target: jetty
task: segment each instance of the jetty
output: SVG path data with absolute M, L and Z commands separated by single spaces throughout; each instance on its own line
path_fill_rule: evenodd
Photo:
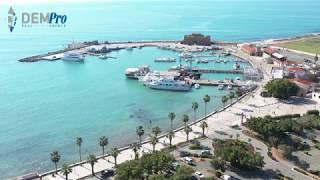
M 198 79 L 200 80 L 190 79 L 186 78 L 185 80 L 190 84 L 192 85 L 197 84 L 207 86 L 216 86 L 223 85 L 227 86 L 230 85 L 234 87 L 241 87 L 245 85 L 245 82 L 244 81 L 236 80 L 238 81 L 224 80 L 214 80 Z
M 210 69 L 204 69 L 194 68 L 193 67 L 192 72 L 199 73 L 220 73 L 235 74 L 242 74 L 244 73 L 243 70 L 226 70 Z

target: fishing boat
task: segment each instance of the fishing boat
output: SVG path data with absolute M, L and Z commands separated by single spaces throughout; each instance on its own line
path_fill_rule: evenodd
M 195 84 L 194 87 L 196 89 L 200 89 L 200 84 Z
M 219 84 L 218 86 L 218 90 L 223 90 L 224 88 L 224 84 Z
M 106 55 L 101 55 L 100 54 L 99 59 L 104 60 L 108 58 L 108 56 Z
M 234 65 L 234 69 L 237 70 L 241 69 L 240 68 L 240 64 L 236 63 Z
M 240 81 L 242 79 L 240 77 L 236 77 L 235 80 L 236 81 Z
M 196 63 L 200 64 L 201 63 L 206 64 L 210 61 L 206 60 L 196 60 Z

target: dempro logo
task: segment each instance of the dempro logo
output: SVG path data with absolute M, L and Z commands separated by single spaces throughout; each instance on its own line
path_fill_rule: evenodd
M 65 27 L 67 22 L 67 15 L 63 14 L 59 14 L 55 12 L 49 12 L 45 13 L 41 12 L 23 12 L 19 15 L 19 19 L 11 6 L 8 13 L 8 17 L 9 29 L 12 32 L 17 22 L 17 20 L 21 21 L 22 27 L 32 27 L 35 25 L 47 25 L 50 27 Z
M 10 7 L 8 13 L 8 26 L 11 33 L 13 31 L 15 26 L 16 26 L 17 21 L 17 17 L 15 12 L 14 11 L 12 7 Z

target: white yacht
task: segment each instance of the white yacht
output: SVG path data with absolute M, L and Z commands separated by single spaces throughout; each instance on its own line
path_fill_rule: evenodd
M 157 58 L 153 61 L 158 62 L 176 62 L 176 59 L 172 57 L 160 57 L 158 58 Z
M 152 71 L 154 72 L 150 72 L 148 73 L 144 76 L 140 78 L 139 77 L 139 81 L 143 82 L 144 85 L 148 85 L 150 83 L 154 81 L 156 81 L 160 79 L 160 72 L 156 71 Z
M 84 56 L 83 57 L 80 53 L 74 52 L 66 52 L 65 54 L 64 52 L 63 60 L 66 61 L 80 62 L 84 62 L 85 59 Z
M 175 91 L 189 91 L 191 88 L 191 86 L 185 81 L 174 80 L 173 76 L 172 78 L 167 77 L 165 78 L 160 78 L 157 80 L 151 82 L 147 84 L 146 84 L 149 88 L 154 89 L 162 90 Z
M 233 86 L 231 84 L 227 86 L 228 91 L 229 90 L 232 90 L 233 88 Z
M 193 55 L 191 53 L 185 52 L 183 53 L 182 54 L 181 52 L 180 57 L 185 58 L 193 58 Z

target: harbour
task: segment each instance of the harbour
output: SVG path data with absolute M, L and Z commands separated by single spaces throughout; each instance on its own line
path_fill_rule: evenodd
M 283 38 L 317 31 L 319 1 L 311 0 L 307 3 L 298 1 L 290 2 L 290 9 L 287 0 L 275 3 L 259 2 L 259 9 L 254 2 L 242 2 L 233 0 L 229 3 L 217 0 L 212 7 L 212 1 L 191 1 L 187 3 L 169 1 L 161 2 L 146 1 L 139 3 L 133 1 L 96 3 L 89 2 L 63 3 L 16 4 L 12 3 L 0 7 L 3 17 L 7 16 L 7 12 L 10 5 L 18 12 L 48 11 L 57 10 L 68 15 L 70 23 L 65 28 L 37 27 L 21 27 L 19 22 L 12 34 L 8 30 L 6 21 L 2 21 L 1 37 L 0 96 L 3 102 L 0 106 L 1 121 L 0 144 L 2 148 L 0 152 L 0 179 L 7 179 L 31 172 L 37 172 L 45 179 L 65 179 L 62 174 L 52 177 L 54 166 L 50 159 L 50 154 L 57 149 L 61 155 L 58 169 L 65 163 L 73 167 L 70 179 L 82 178 L 91 175 L 90 165 L 84 162 L 89 154 L 95 154 L 99 159 L 96 168 L 97 172 L 113 168 L 113 158 L 109 156 L 102 159 L 98 139 L 103 135 L 110 139 L 105 151 L 109 152 L 112 147 L 118 147 L 122 152 L 119 157 L 119 163 L 131 159 L 131 150 L 122 148 L 137 140 L 136 127 L 142 125 L 145 130 L 144 138 L 148 138 L 153 126 L 160 126 L 163 132 L 170 131 L 168 112 L 175 112 L 174 129 L 180 130 L 183 125 L 181 119 L 185 113 L 193 120 L 192 102 L 199 102 L 198 120 L 205 112 L 203 98 L 206 93 L 212 98 L 207 107 L 212 113 L 209 121 L 210 133 L 215 130 L 229 131 L 222 128 L 241 121 L 237 114 L 243 109 L 253 109 L 243 101 L 233 108 L 225 110 L 220 97 L 228 96 L 230 91 L 235 91 L 239 88 L 235 83 L 232 90 L 226 89 L 232 80 L 240 78 L 239 87 L 245 84 L 246 75 L 244 69 L 253 65 L 241 59 L 251 60 L 249 56 L 225 56 L 219 52 L 228 52 L 229 47 L 235 47 L 238 43 Z M 124 74 L 127 68 L 136 68 L 147 63 L 153 71 L 165 72 L 182 67 L 190 66 L 190 62 L 184 60 L 179 64 L 180 53 L 189 52 L 195 55 L 191 65 L 201 71 L 201 79 L 189 81 L 193 88 L 186 92 L 155 90 L 145 87 L 141 81 L 126 78 Z M 183 35 L 199 32 L 209 35 L 218 43 L 210 48 L 178 45 Z M 242 98 L 251 100 L 246 103 L 259 105 L 264 115 L 275 110 L 281 113 L 294 111 L 305 113 L 298 107 L 289 105 L 277 106 L 259 99 L 256 92 L 256 98 L 248 96 Z M 71 51 L 79 53 L 80 57 L 85 56 L 84 62 L 72 62 L 63 60 L 64 54 Z M 83 161 L 79 163 L 78 148 L 75 142 L 76 137 L 83 137 Z M 185 133 L 178 130 L 174 144 L 178 144 L 185 140 Z M 173 57 L 177 62 L 153 62 L 158 57 Z M 143 147 L 146 152 L 152 148 L 147 140 Z M 241 70 L 235 71 L 233 66 L 237 61 L 241 66 Z M 164 147 L 161 139 L 156 148 L 158 151 Z M 223 91 L 218 89 L 221 81 L 225 82 Z M 197 124 L 193 126 L 195 133 L 201 131 Z M 297 18 L 297 8 L 306 13 L 300 13 Z M 105 52 L 100 52 L 104 46 L 109 49 Z M 195 89 L 194 84 L 199 84 L 201 88 Z M 257 109 L 251 116 L 258 115 Z M 76 47 L 66 47 L 73 43 Z M 259 61 L 254 66 L 259 68 Z M 192 133 L 191 138 L 198 138 Z M 230 3 L 234 6 L 230 10 Z M 263 71 L 264 75 L 270 71 Z

